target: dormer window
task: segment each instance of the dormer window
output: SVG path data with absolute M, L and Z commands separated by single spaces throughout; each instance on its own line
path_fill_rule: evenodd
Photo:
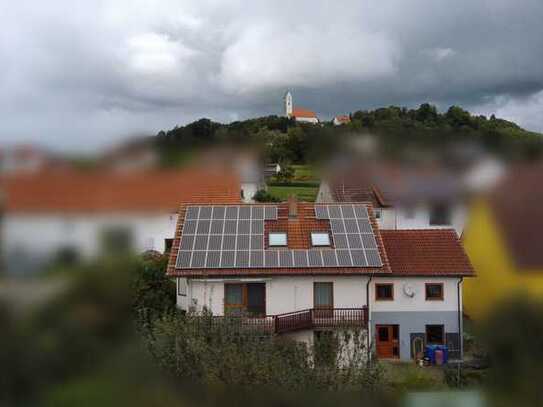
M 324 232 L 312 232 L 311 235 L 311 240 L 312 246 L 316 246 L 320 247 L 325 246 L 330 246 L 330 238 L 328 233 Z
M 269 235 L 269 245 L 270 247 L 281 246 L 287 246 L 287 234 L 283 232 L 270 232 Z

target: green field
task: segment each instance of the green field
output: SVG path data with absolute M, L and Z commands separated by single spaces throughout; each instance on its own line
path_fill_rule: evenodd
M 289 196 L 294 194 L 300 202 L 301 201 L 314 202 L 316 198 L 318 192 L 318 188 L 312 187 L 294 187 L 272 186 L 268 186 L 268 192 L 272 195 L 278 198 L 282 201 L 287 200 Z

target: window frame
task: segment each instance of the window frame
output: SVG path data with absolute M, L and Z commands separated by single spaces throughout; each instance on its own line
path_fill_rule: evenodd
M 271 231 L 269 232 L 268 233 L 268 246 L 271 247 L 287 247 L 288 245 L 288 237 L 286 232 L 275 232 Z M 272 235 L 284 235 L 285 241 L 285 243 L 283 244 L 272 244 L 272 238 L 271 240 Z
M 327 281 L 317 281 L 313 283 L 313 307 L 316 309 L 333 309 L 334 307 L 334 286 L 333 282 Z M 316 301 L 317 285 L 325 285 L 330 287 L 331 297 L 331 304 L 327 306 L 317 306 Z
M 254 282 L 255 283 L 247 282 L 244 283 L 240 282 L 224 282 L 224 298 L 223 302 L 224 310 L 224 315 L 229 315 L 229 310 L 238 309 L 240 310 L 240 316 L 258 317 L 262 317 L 266 316 L 267 301 L 266 294 L 266 283 Z M 262 284 L 264 287 L 263 305 L 264 313 L 257 315 L 248 315 L 249 299 L 249 295 L 248 291 L 249 287 L 249 284 Z M 232 286 L 237 286 L 241 287 L 241 303 L 231 304 L 227 304 L 227 289 Z M 233 314 L 231 315 L 237 316 Z
M 446 203 L 442 203 L 438 202 L 430 206 L 429 218 L 428 220 L 430 226 L 452 226 L 452 209 L 450 205 Z M 434 215 L 435 211 L 441 211 L 439 210 L 447 211 L 442 213 L 438 213 L 437 217 Z
M 443 324 L 428 324 L 426 325 L 425 326 L 425 341 L 426 345 L 444 345 L 446 342 L 446 338 L 445 325 Z M 439 342 L 430 342 L 428 339 L 428 328 L 430 327 L 439 327 L 441 328 L 442 336 L 442 342 L 438 343 Z
M 178 296 L 182 296 L 185 297 L 187 296 L 188 286 L 188 281 L 185 277 L 184 280 L 185 281 L 184 288 L 184 294 L 181 290 L 181 286 L 180 282 L 181 278 L 177 278 L 177 292 Z
M 394 301 L 394 283 L 375 283 L 375 301 Z M 390 286 L 391 288 L 391 297 L 380 297 L 379 294 L 379 287 L 383 287 L 384 286 Z
M 382 215 L 382 210 L 378 208 L 374 208 L 374 215 L 376 220 L 377 220 L 381 219 Z
M 315 232 L 310 232 L 311 245 L 314 247 L 331 247 L 331 241 L 330 234 L 326 231 L 313 231 Z M 327 238 L 327 244 L 315 244 L 313 237 L 315 235 L 319 235 L 326 236 Z
M 425 300 L 428 301 L 444 301 L 444 284 L 445 283 L 442 282 L 438 283 L 425 283 Z M 430 286 L 440 286 L 441 288 L 441 293 L 440 297 L 429 297 L 428 292 L 428 287 Z

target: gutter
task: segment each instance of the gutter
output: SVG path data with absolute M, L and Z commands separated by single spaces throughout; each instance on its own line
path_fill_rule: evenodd
M 462 362 L 464 353 L 463 350 L 463 327 L 462 316 L 461 303 L 460 286 L 463 282 L 463 277 L 460 277 L 457 284 L 457 294 L 458 316 L 458 329 L 459 333 L 460 355 L 460 359 Z
M 367 282 L 366 287 L 366 296 L 367 318 L 368 322 L 367 331 L 367 345 L 368 359 L 368 363 L 370 360 L 370 356 L 371 342 L 370 337 L 371 337 L 370 333 L 371 329 L 370 299 L 369 288 L 370 290 L 370 282 L 372 281 L 373 275 L 374 274 L 371 274 Z

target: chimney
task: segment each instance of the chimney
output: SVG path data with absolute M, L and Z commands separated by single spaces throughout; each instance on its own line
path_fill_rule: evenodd
M 297 216 L 297 199 L 295 195 L 290 195 L 288 199 L 289 217 L 290 218 L 296 218 Z

